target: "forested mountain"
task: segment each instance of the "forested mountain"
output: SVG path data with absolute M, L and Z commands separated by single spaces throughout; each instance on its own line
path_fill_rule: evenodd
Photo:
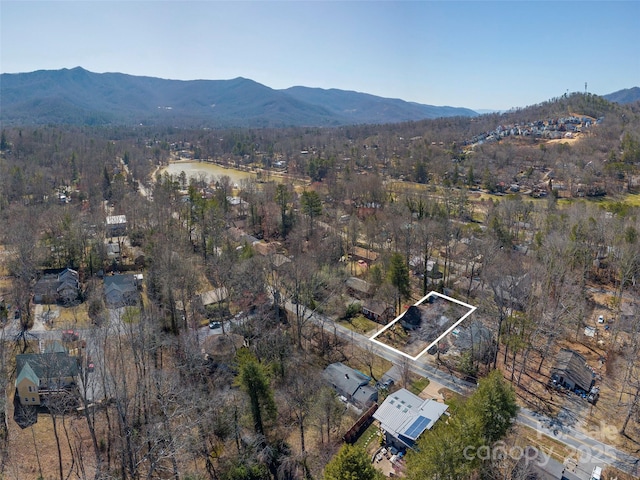
M 628 103 L 632 103 L 640 100 L 640 87 L 633 87 L 631 88 L 622 90 L 605 95 L 603 97 L 612 102 L 621 103 L 625 104 Z
M 0 85 L 2 104 L 1 120 L 4 125 L 60 124 L 87 125 L 167 125 L 181 127 L 273 127 L 300 126 L 331 126 L 368 123 L 380 124 L 440 117 L 477 115 L 474 111 L 462 108 L 436 107 L 348 91 L 314 89 L 299 87 L 283 90 L 275 90 L 248 79 L 179 81 L 112 73 L 97 74 L 78 68 L 15 74 L 2 74 Z

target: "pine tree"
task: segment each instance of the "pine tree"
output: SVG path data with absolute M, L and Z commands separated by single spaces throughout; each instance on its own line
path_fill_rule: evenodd
M 326 465 L 324 473 L 324 480 L 384 480 L 383 474 L 375 469 L 367 455 L 362 449 L 346 444 L 345 444 L 331 461 Z

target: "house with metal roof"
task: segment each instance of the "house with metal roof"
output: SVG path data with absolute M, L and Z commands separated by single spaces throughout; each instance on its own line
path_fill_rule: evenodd
M 125 215 L 113 215 L 106 217 L 106 237 L 113 237 L 126 235 L 125 234 L 127 226 L 127 220 Z
M 378 391 L 369 385 L 370 377 L 339 362 L 328 365 L 323 373 L 323 378 L 335 389 L 338 394 L 351 403 L 360 408 L 365 408 L 370 406 L 378 400 Z
M 389 395 L 373 415 L 374 419 L 378 420 L 385 435 L 386 444 L 401 450 L 414 447 L 417 440 L 423 432 L 432 428 L 438 420 L 448 409 L 447 405 L 432 399 L 423 399 L 403 388 Z

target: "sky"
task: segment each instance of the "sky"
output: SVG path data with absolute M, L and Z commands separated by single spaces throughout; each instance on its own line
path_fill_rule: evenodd
M 248 78 L 272 88 L 282 89 L 297 85 L 350 90 L 426 104 L 502 110 L 535 104 L 571 92 L 587 90 L 600 95 L 640 85 L 640 0 L 616 1 L 384 1 L 194 1 L 62 1 L 0 0 L 0 73 L 13 73 L 81 67 L 96 73 L 114 72 L 182 80 Z

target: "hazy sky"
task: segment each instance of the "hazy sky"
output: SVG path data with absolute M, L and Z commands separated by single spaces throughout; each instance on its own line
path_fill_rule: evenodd
M 352 90 L 427 104 L 502 109 L 533 104 L 573 91 L 583 91 L 587 81 L 589 93 L 605 94 L 640 84 L 640 1 L 604 2 L 486 1 L 393 1 L 290 1 L 230 2 L 208 1 L 0 1 L 0 72 L 12 73 L 80 66 L 95 72 L 115 72 L 175 79 L 228 79 L 243 76 L 277 89 L 298 85 Z

